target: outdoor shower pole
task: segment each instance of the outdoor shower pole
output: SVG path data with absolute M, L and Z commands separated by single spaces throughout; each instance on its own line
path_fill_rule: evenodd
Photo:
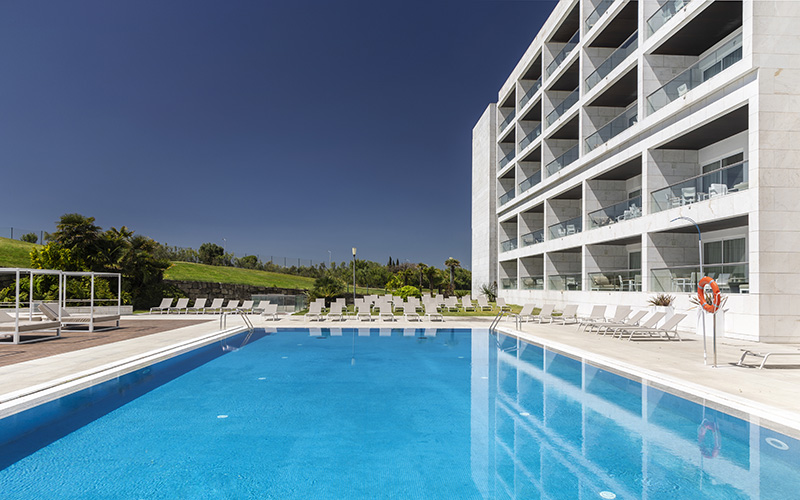
M 695 226 L 698 233 L 698 244 L 699 256 L 700 276 L 697 282 L 704 277 L 703 262 L 703 253 L 701 235 L 701 231 L 698 224 L 693 219 L 686 217 L 679 217 L 671 220 L 670 222 L 674 222 L 681 219 L 688 221 Z M 704 358 L 704 364 L 707 365 L 706 331 L 705 318 L 705 311 L 700 304 L 698 312 L 702 315 L 703 336 Z M 714 349 L 716 353 L 716 338 L 714 338 Z M 714 366 L 716 366 L 716 358 L 715 360 Z
M 356 247 L 352 247 L 353 263 L 353 297 L 354 309 L 355 311 L 356 289 Z

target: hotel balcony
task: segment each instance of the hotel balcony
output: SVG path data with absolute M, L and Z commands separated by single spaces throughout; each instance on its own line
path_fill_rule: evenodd
M 521 289 L 526 290 L 544 290 L 544 278 L 543 274 L 538 276 L 525 276 L 521 277 Z
M 704 276 L 708 276 L 714 278 L 722 293 L 738 294 L 743 293 L 749 293 L 749 264 L 744 262 L 710 265 L 704 265 L 702 274 L 698 265 L 651 269 L 651 291 L 669 293 L 696 293 L 698 280 Z
M 541 171 L 539 171 L 524 180 L 519 185 L 519 189 L 520 193 L 523 193 L 537 184 L 541 182 Z
M 548 176 L 552 175 L 563 169 L 567 166 L 576 161 L 579 157 L 579 146 L 575 145 L 546 165 L 546 171 Z
M 544 228 L 525 234 L 521 236 L 522 244 L 523 247 L 532 245 L 544 242 Z
M 593 229 L 610 225 L 627 220 L 631 220 L 642 216 L 642 210 L 641 195 L 627 200 L 589 213 L 588 215 L 589 229 Z
M 532 87 L 525 92 L 519 102 L 520 109 L 522 109 L 535 95 L 542 86 L 542 81 L 541 77 L 533 83 Z
M 561 64 L 565 61 L 567 57 L 578 45 L 580 38 L 580 30 L 576 30 L 560 51 L 546 68 L 546 76 L 549 77 L 554 74 Z
M 647 31 L 648 37 L 654 33 L 670 20 L 675 14 L 684 8 L 690 3 L 690 0 L 668 0 L 646 21 L 647 27 Z
M 501 278 L 500 282 L 501 288 L 502 289 L 506 290 L 507 289 L 517 289 L 517 278 Z
M 502 242 L 501 243 L 500 248 L 501 246 L 501 252 L 506 252 L 511 251 L 517 249 L 518 245 L 518 241 L 516 237 L 515 238 L 511 238 Z
M 616 0 L 601 0 L 594 8 L 586 18 L 585 23 L 586 31 L 589 31 L 597 22 L 608 9 Z
M 572 273 L 566 274 L 552 275 L 548 276 L 548 290 L 557 290 L 561 291 L 568 290 L 582 290 L 582 277 L 580 273 Z
M 683 181 L 655 191 L 651 193 L 651 213 L 655 213 L 672 208 L 688 205 L 727 194 L 745 190 L 749 187 L 748 161 L 742 161 Z
M 648 114 L 653 113 L 687 93 L 702 83 L 712 78 L 742 59 L 742 35 L 740 34 L 725 43 L 719 48 L 678 75 L 647 97 L 647 104 Z
M 635 102 L 621 113 L 588 137 L 585 139 L 586 147 L 586 153 L 605 143 L 637 123 L 638 119 L 638 110 L 637 103 Z
M 576 89 L 572 92 L 546 116 L 546 122 L 547 126 L 551 125 L 556 121 L 577 103 L 579 99 L 579 89 Z
M 640 292 L 642 287 L 642 273 L 641 269 L 623 269 L 621 270 L 615 270 L 595 272 L 588 273 L 589 285 L 591 291 L 611 291 Z
M 627 39 L 586 78 L 586 87 L 587 91 L 597 85 L 601 80 L 607 76 L 633 53 L 638 46 L 638 32 L 635 32 Z
M 578 217 L 562 222 L 556 224 L 550 225 L 548 229 L 549 237 L 548 239 L 554 239 L 563 237 L 582 232 L 582 217 L 578 216 Z

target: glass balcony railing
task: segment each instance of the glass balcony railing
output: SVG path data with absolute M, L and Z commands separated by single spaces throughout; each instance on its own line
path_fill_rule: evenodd
M 525 106 L 541 87 L 542 83 L 541 76 L 533 85 L 522 97 L 519 102 L 520 109 Z
M 586 140 L 587 152 L 591 151 L 600 145 L 603 144 L 632 126 L 638 121 L 638 103 L 634 103 L 620 114 L 587 138 Z
M 642 210 L 641 195 L 619 203 L 588 213 L 588 219 L 589 229 L 592 229 L 609 225 L 626 220 L 634 219 L 642 216 Z
M 519 184 L 519 188 L 521 193 L 526 191 L 535 185 L 541 182 L 541 171 L 539 170 Z
M 511 251 L 517 249 L 518 244 L 517 242 L 517 238 L 512 238 L 501 242 L 501 252 L 506 252 Z
M 549 239 L 555 239 L 574 234 L 580 233 L 582 230 L 582 218 L 581 216 L 556 224 L 549 226 Z
M 648 36 L 654 33 L 670 20 L 673 16 L 687 5 L 691 0 L 668 0 L 647 20 Z
M 515 195 L 515 189 L 512 188 L 512 189 L 506 192 L 502 195 L 499 198 L 499 203 L 501 206 L 507 203 L 513 199 L 514 199 Z
M 551 162 L 546 167 L 547 175 L 553 175 L 578 159 L 579 155 L 579 150 L 578 145 L 576 145 Z
M 515 117 L 516 111 L 512 109 L 509 115 L 501 122 L 499 126 L 499 130 L 500 132 L 504 131 L 509 124 L 513 121 Z
M 614 2 L 616 0 L 602 0 L 587 17 L 585 24 L 587 31 L 593 27 L 600 18 L 608 9 Z
M 501 278 L 501 289 L 517 289 L 517 278 Z
M 529 145 L 537 138 L 541 135 L 542 127 L 540 123 L 536 128 L 529 133 L 521 140 L 519 144 L 521 152 L 524 149 Z
M 710 79 L 742 59 L 742 38 L 740 34 L 720 47 L 708 56 L 693 65 L 647 97 L 648 114 L 653 113 L 682 96 L 702 83 Z
M 535 244 L 544 242 L 544 229 L 539 229 L 521 236 L 522 242 L 522 247 L 529 246 Z
M 576 89 L 570 94 L 546 116 L 546 122 L 549 127 L 568 110 L 574 106 L 579 101 L 579 93 L 578 89 Z
M 582 290 L 582 279 L 581 274 L 562 274 L 560 275 L 554 275 L 548 276 L 548 290 Z
M 526 276 L 521 278 L 521 288 L 525 290 L 544 290 L 544 275 L 538 276 Z
M 702 276 L 699 266 L 679 266 L 666 268 L 652 269 L 650 288 L 652 292 L 664 292 L 697 293 L 697 282 L 703 275 L 711 277 L 716 281 L 722 293 L 749 293 L 749 265 L 746 261 L 739 263 L 729 263 L 710 265 L 704 265 Z
M 588 273 L 590 291 L 641 291 L 642 285 L 642 272 L 640 269 L 634 270 L 624 270 L 617 270 Z
M 652 201 L 651 213 L 655 213 L 672 208 L 687 205 L 712 198 L 747 189 L 749 176 L 748 162 L 744 161 L 698 176 L 683 181 L 651 193 Z
M 565 45 L 559 53 L 555 57 L 553 61 L 546 67 L 546 76 L 551 76 L 577 45 L 579 41 L 580 30 L 578 30 Z
M 620 65 L 630 54 L 634 52 L 637 46 L 638 36 L 638 32 L 635 32 L 626 40 L 607 58 L 587 77 L 586 82 L 587 90 L 591 89 L 612 72 L 614 68 Z
M 511 151 L 502 158 L 500 159 L 499 164 L 499 169 L 503 169 L 514 157 L 515 155 L 515 151 Z

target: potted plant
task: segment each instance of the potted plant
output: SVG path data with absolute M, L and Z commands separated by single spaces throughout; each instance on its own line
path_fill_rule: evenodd
M 676 297 L 665 293 L 661 293 L 652 297 L 648 300 L 648 304 L 650 304 L 653 312 L 661 312 L 665 313 L 663 320 L 665 321 L 671 318 L 674 314 L 674 307 L 673 305 Z

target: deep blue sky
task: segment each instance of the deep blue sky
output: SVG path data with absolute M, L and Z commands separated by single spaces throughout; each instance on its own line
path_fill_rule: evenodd
M 0 7 L 0 178 L 3 185 L 0 225 L 52 230 L 60 214 L 75 212 L 94 217 L 102 228 L 125 226 L 167 244 L 194 247 L 211 240 L 242 256 L 246 253 L 327 260 L 329 249 L 337 261 L 349 259 L 351 246 L 358 247 L 359 257 L 384 262 L 390 257 L 440 266 L 450 255 L 470 265 L 471 130 L 555 5 L 548 1 L 187 1 L 23 1 L 4 1 Z

